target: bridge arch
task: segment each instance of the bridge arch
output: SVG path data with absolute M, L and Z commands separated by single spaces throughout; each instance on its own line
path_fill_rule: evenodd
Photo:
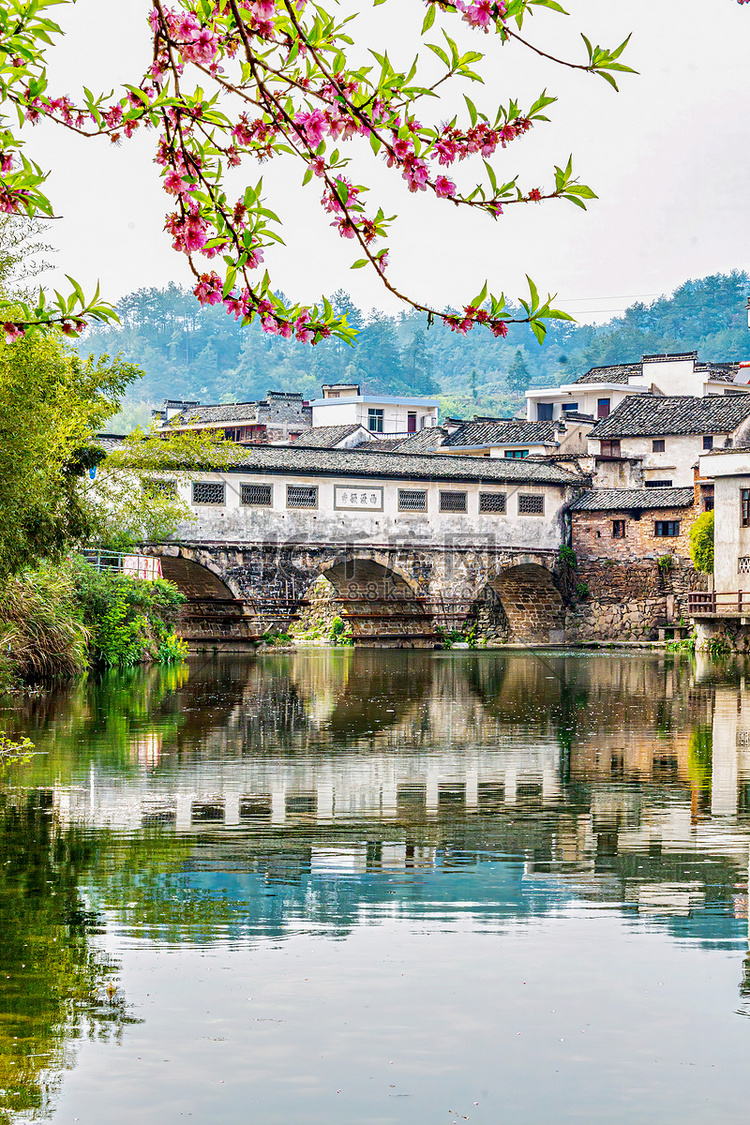
M 419 593 L 416 583 L 386 555 L 375 552 L 349 552 L 325 561 L 319 572 L 333 585 L 336 594 L 335 601 L 342 618 L 351 631 L 355 644 L 395 647 L 432 647 L 438 641 L 431 601 Z
M 477 623 L 479 633 L 490 640 L 507 643 L 559 643 L 564 640 L 565 606 L 551 570 L 537 562 L 524 562 L 504 568 L 486 585 L 476 605 L 474 616 Z
M 151 548 L 148 553 L 159 557 L 164 578 L 174 583 L 187 599 L 180 611 L 176 629 L 193 651 L 205 647 L 242 650 L 243 646 L 255 640 L 260 628 L 249 612 L 247 604 L 230 586 L 216 563 L 210 557 L 204 558 L 197 551 L 180 548 L 170 551 Z

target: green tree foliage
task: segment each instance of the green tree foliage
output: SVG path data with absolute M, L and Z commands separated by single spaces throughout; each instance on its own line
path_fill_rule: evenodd
M 86 501 L 85 482 L 97 458 L 90 446 L 90 438 L 116 409 L 125 388 L 140 374 L 132 364 L 106 357 L 81 359 L 59 335 L 49 335 L 0 345 L 0 474 L 0 581 L 43 558 L 60 558 L 71 544 L 85 539 L 93 532 L 93 513 Z
M 690 554 L 693 564 L 698 571 L 709 574 L 713 574 L 714 564 L 714 511 L 702 513 L 695 521 L 690 528 Z

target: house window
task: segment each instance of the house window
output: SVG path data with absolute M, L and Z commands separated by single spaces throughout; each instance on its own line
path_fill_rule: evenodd
M 479 493 L 479 513 L 506 514 L 506 493 Z
M 669 480 L 649 480 L 645 481 L 645 487 L 650 489 L 671 488 L 673 483 L 671 479 Z
M 652 442 L 652 452 L 657 453 L 661 453 L 665 452 L 665 439 L 654 439 Z
M 427 492 L 424 490 L 412 490 L 398 489 L 398 507 L 400 511 L 427 511 Z
M 318 486 L 297 486 L 287 485 L 287 508 L 317 508 L 318 504 Z
M 368 411 L 368 427 L 371 432 L 383 433 L 383 419 L 384 413 L 383 409 L 369 408 Z
M 610 398 L 601 398 L 597 400 L 597 418 L 600 419 L 606 418 L 610 413 Z
M 623 519 L 615 519 L 612 523 L 612 538 L 625 539 L 625 527 L 626 521 Z
M 407 412 L 407 433 L 417 433 L 417 416 L 416 412 Z
M 702 508 L 704 512 L 711 511 L 714 509 L 714 487 L 711 485 L 707 486 L 701 486 L 701 496 Z
M 562 409 L 563 413 L 574 412 L 578 412 L 579 408 L 579 405 L 576 401 L 572 403 L 566 403 L 562 405 Z
M 241 484 L 240 489 L 240 502 L 242 506 L 263 507 L 268 507 L 272 506 L 272 485 L 268 484 Z
M 537 404 L 537 421 L 553 421 L 553 403 L 543 403 L 541 402 Z
M 440 491 L 440 512 L 467 512 L 467 493 L 455 491 Z
M 340 392 L 338 391 L 330 391 L 327 393 L 327 397 L 332 399 L 341 397 L 340 396 Z
M 714 439 L 713 435 L 703 435 L 703 451 L 711 451 L 713 448 Z
M 519 515 L 544 515 L 544 495 L 540 494 L 519 494 L 518 499 L 518 511 Z
M 741 526 L 746 527 L 750 526 L 750 489 L 740 489 L 741 507 Z
M 750 557 L 744 556 L 746 557 L 738 557 L 738 573 L 750 573 Z
M 607 457 L 619 457 L 621 454 L 621 448 L 620 439 L 613 439 L 609 440 L 601 440 L 601 455 Z
M 660 521 L 656 520 L 654 527 L 654 533 L 655 537 L 677 537 L 680 533 L 680 522 L 673 520 L 664 520 Z
M 218 505 L 220 506 L 225 504 L 225 484 L 222 482 L 213 482 L 199 481 L 192 484 L 192 503 L 195 505 Z
M 529 453 L 529 449 L 517 449 L 515 450 L 506 450 L 504 454 L 505 458 L 518 459 L 522 459 L 527 457 Z

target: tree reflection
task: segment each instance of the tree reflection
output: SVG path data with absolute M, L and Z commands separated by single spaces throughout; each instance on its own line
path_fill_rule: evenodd
M 51 795 L 43 790 L 20 794 L 0 791 L 0 1056 L 0 1122 L 11 1123 L 17 1114 L 48 1115 L 63 1071 L 74 1064 L 74 1044 L 84 1036 L 119 1037 L 126 1023 L 134 1022 L 113 979 L 118 966 L 96 947 L 97 916 L 88 911 L 79 891 L 80 880 L 93 861 L 96 847 L 91 838 L 75 826 L 62 828 L 51 807 Z

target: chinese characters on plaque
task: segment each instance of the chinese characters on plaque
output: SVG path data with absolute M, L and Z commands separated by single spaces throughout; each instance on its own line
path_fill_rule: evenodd
M 372 488 L 348 486 L 334 486 L 334 505 L 337 510 L 344 510 L 383 511 L 383 487 Z

